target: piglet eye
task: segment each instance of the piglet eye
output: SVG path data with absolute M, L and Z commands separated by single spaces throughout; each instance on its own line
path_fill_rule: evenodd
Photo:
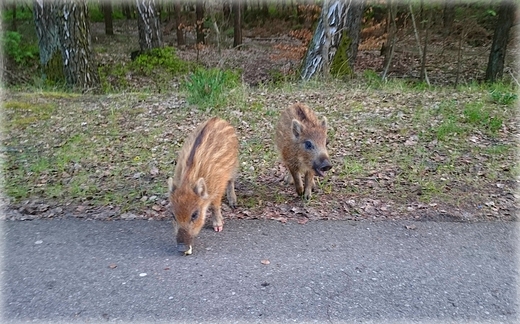
M 307 150 L 311 150 L 313 147 L 313 145 L 311 141 L 307 140 L 304 143 L 306 151 Z
M 199 215 L 198 211 L 197 211 L 193 212 L 193 213 L 191 217 L 191 221 L 195 221 L 198 217 Z

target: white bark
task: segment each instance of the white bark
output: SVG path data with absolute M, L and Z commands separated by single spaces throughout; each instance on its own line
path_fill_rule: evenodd
M 303 65 L 301 74 L 302 80 L 308 80 L 315 75 L 321 73 L 326 74 L 329 70 L 330 66 L 341 40 L 342 32 L 346 25 L 346 18 L 348 15 L 348 11 L 353 0 L 326 0 L 323 5 L 322 13 L 312 40 L 311 41 Z

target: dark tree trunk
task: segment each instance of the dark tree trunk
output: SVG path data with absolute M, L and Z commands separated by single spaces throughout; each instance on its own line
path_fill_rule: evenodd
M 17 8 L 16 3 L 13 3 L 12 6 L 13 13 L 12 14 L 11 31 L 17 31 Z
M 137 0 L 138 19 L 139 43 L 141 52 L 143 52 L 155 48 L 160 48 L 163 46 L 162 35 L 162 31 L 160 27 L 160 21 L 155 4 L 155 0 Z
M 54 1 L 34 1 L 33 6 L 33 12 L 35 23 L 36 33 L 38 40 L 40 63 L 44 80 L 45 79 L 55 82 L 64 81 L 63 64 L 60 48 L 60 44 L 58 36 L 58 30 L 55 13 L 56 13 L 56 5 Z
M 106 35 L 114 35 L 113 28 L 112 8 L 112 4 L 110 0 L 106 0 L 104 1 L 103 1 L 101 5 L 102 5 L 104 17 L 105 27 L 105 31 Z
M 397 11 L 397 7 L 396 3 L 391 0 L 387 0 L 388 8 L 387 25 L 387 29 L 388 33 L 386 42 L 384 43 L 380 54 L 384 56 L 383 66 L 384 68 L 383 79 L 385 79 L 390 67 L 394 52 L 394 48 L 396 40 L 397 27 L 395 22 Z
M 432 10 L 430 7 L 427 21 L 425 23 L 425 29 L 424 46 L 422 52 L 421 66 L 420 75 L 420 80 L 422 81 L 426 81 L 428 85 L 430 85 L 427 74 L 426 66 L 427 52 L 427 45 L 429 41 L 429 32 L 432 25 Z
M 360 39 L 362 20 L 365 7 L 365 0 L 359 0 L 352 3 L 348 11 L 346 25 L 347 34 L 350 41 L 350 45 L 347 49 L 347 56 L 348 64 L 352 70 L 356 61 Z
M 503 0 L 499 6 L 497 24 L 495 30 L 488 63 L 485 76 L 485 81 L 494 82 L 502 78 L 507 45 L 509 40 L 509 32 L 514 23 L 517 7 L 515 2 L 508 0 Z
M 133 18 L 132 11 L 133 10 L 131 4 L 127 2 L 122 2 L 122 9 L 123 13 L 125 16 L 127 20 L 129 20 Z
M 232 9 L 234 17 L 234 40 L 233 47 L 241 46 L 242 42 L 242 8 L 241 1 L 234 1 L 232 5 Z
M 224 20 L 228 21 L 231 15 L 231 10 L 229 1 L 223 1 L 223 14 Z
M 262 10 L 262 15 L 264 18 L 268 18 L 269 16 L 269 9 L 268 5 L 267 0 L 262 0 L 262 7 L 261 12 Z
M 326 76 L 329 72 L 330 65 L 335 55 L 340 44 L 343 29 L 346 25 L 346 19 L 353 0 L 333 0 L 324 2 L 322 12 L 315 31 L 304 60 L 301 74 L 302 80 L 308 80 L 312 77 L 321 73 Z
M 185 46 L 184 29 L 182 21 L 182 5 L 181 0 L 176 0 L 174 4 L 175 23 L 176 27 L 177 45 L 180 46 Z
M 204 22 L 204 2 L 202 1 L 197 1 L 196 4 L 196 32 L 197 44 L 203 44 L 205 43 L 204 30 L 203 32 Z
M 444 8 L 443 13 L 443 35 L 446 36 L 450 35 L 451 32 L 453 27 L 453 23 L 455 18 L 455 5 L 454 5 L 452 0 L 445 0 Z
M 87 7 L 85 0 L 63 0 L 55 2 L 58 7 L 56 20 L 58 28 L 58 35 L 63 62 L 63 70 L 65 75 L 65 79 L 68 85 L 85 90 L 99 88 L 100 82 L 97 67 L 91 47 L 90 27 L 89 25 Z

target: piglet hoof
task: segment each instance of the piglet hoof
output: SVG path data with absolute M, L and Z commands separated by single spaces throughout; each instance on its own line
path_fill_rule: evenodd
M 221 232 L 223 229 L 223 225 L 219 225 L 221 226 L 214 226 L 214 230 L 217 232 Z

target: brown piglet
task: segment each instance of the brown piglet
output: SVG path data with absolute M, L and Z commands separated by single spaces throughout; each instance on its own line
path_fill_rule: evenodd
M 283 111 L 276 126 L 275 135 L 275 142 L 278 150 L 285 165 L 289 171 L 287 178 L 288 182 L 294 182 L 295 188 L 298 195 L 303 195 L 304 199 L 309 199 L 314 185 L 314 175 L 323 177 L 325 172 L 332 168 L 326 146 L 327 140 L 327 118 L 319 120 L 311 108 L 301 103 L 296 103 Z M 302 184 L 301 175 L 304 174 L 304 184 Z
M 221 212 L 221 203 L 224 192 L 226 192 L 229 206 L 234 209 L 237 200 L 234 187 L 234 183 L 238 166 L 238 141 L 234 127 L 224 120 L 214 117 L 199 125 L 186 140 L 179 153 L 173 178 L 168 179 L 169 200 L 174 219 L 174 228 L 176 233 L 177 247 L 178 251 L 187 255 L 192 253 L 193 241 L 205 223 L 207 209 L 211 206 L 213 211 L 213 229 L 219 233 L 223 228 L 223 220 Z

